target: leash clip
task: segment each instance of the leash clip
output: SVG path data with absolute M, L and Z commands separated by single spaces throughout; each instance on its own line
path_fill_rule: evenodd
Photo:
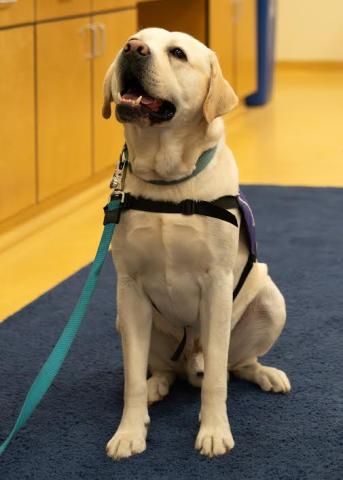
M 118 224 L 120 220 L 121 211 L 125 201 L 125 192 L 124 190 L 126 173 L 128 164 L 127 155 L 127 149 L 126 145 L 125 145 L 120 157 L 119 162 L 114 173 L 110 183 L 110 187 L 112 191 L 109 196 L 108 203 L 115 200 L 120 201 L 120 206 L 117 208 L 109 210 L 108 205 L 104 208 L 105 213 L 104 226 L 108 223 L 113 223 Z
M 111 180 L 109 188 L 113 190 L 109 197 L 109 201 L 114 199 L 120 197 L 120 203 L 124 203 L 125 197 L 124 187 L 127 168 L 128 163 L 127 158 L 127 149 L 126 144 L 120 156 L 119 162 Z

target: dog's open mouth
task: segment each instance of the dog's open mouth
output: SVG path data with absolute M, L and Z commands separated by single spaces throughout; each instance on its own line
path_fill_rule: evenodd
M 176 111 L 175 105 L 171 101 L 153 97 L 146 91 L 139 80 L 135 76 L 126 74 L 122 80 L 122 88 L 119 97 L 119 102 L 117 105 L 117 115 L 121 121 L 132 121 L 138 117 L 145 118 L 149 118 L 152 123 L 158 123 L 169 120 L 173 117 Z

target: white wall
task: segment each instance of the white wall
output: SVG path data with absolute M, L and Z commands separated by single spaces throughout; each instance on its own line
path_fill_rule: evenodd
M 276 58 L 280 61 L 343 61 L 343 0 L 278 0 L 277 15 Z

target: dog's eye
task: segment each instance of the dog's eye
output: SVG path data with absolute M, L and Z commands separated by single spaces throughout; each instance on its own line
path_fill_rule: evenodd
M 172 47 L 169 51 L 170 54 L 181 60 L 187 60 L 187 57 L 185 53 L 181 48 L 177 47 L 173 48 Z

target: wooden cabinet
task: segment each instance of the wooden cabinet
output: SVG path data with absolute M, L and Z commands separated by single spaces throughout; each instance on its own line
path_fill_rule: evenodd
M 91 20 L 87 18 L 37 25 L 37 93 L 38 115 L 38 158 L 39 200 L 43 200 L 87 178 L 94 172 L 100 171 L 114 163 L 123 144 L 123 135 L 122 126 L 113 119 L 106 121 L 101 116 L 103 81 L 107 69 L 118 51 L 136 28 L 136 11 L 132 9 L 107 14 L 95 15 Z
M 38 165 L 38 186 L 39 200 L 44 199 L 90 176 L 91 170 L 91 68 L 89 56 L 91 49 L 91 37 L 88 28 L 89 20 L 87 17 L 60 22 L 45 23 L 37 25 L 37 103 Z
M 36 18 L 39 20 L 43 19 L 63 17 L 68 16 L 81 14 L 90 12 L 91 6 L 91 0 L 36 0 Z
M 240 0 L 235 2 L 236 9 L 235 18 L 235 34 L 236 38 L 235 65 L 236 78 L 235 87 L 237 95 L 242 98 L 256 91 L 257 87 L 257 49 L 256 44 L 257 40 L 256 15 L 256 0 Z
M 14 3 L 9 0 L 3 0 L 0 4 L 0 27 L 10 25 L 33 22 L 34 17 L 34 0 L 21 0 Z
M 242 98 L 254 92 L 257 86 L 257 43 L 256 20 L 256 0 L 209 0 L 209 45 L 218 55 L 224 75 L 234 88 L 238 96 Z
M 207 0 L 174 0 L 171 2 L 168 0 L 139 2 L 137 7 L 138 13 L 138 26 L 137 30 L 144 28 L 157 26 L 172 31 L 180 31 L 185 32 L 193 36 L 202 42 L 206 43 L 206 24 L 207 20 L 206 15 L 206 10 Z
M 171 3 L 167 0 L 161 0 L 157 2 L 153 1 L 138 3 L 138 29 L 157 25 L 168 30 L 183 31 L 206 43 L 217 53 L 224 75 L 235 89 L 239 97 L 244 97 L 256 90 L 257 75 L 256 56 L 256 0 L 196 0 L 175 0 Z M 167 15 L 171 8 L 178 15 Z
M 33 27 L 21 27 L 0 31 L 0 63 L 1 67 L 0 84 L 0 143 L 1 147 L 0 164 L 0 221 L 17 213 L 35 202 L 35 179 L 36 173 L 35 169 L 34 122 L 34 82 Z
M 115 121 L 113 116 L 108 120 L 104 120 L 101 114 L 103 99 L 103 80 L 108 67 L 114 59 L 117 53 L 123 46 L 126 41 L 136 30 L 136 9 L 131 9 L 124 11 L 101 15 L 97 15 L 93 17 L 93 23 L 96 29 L 95 34 L 96 43 L 95 48 L 95 56 L 93 61 L 94 75 L 94 87 L 93 101 L 94 123 L 94 161 L 95 171 L 99 171 L 110 165 L 114 165 L 119 155 L 124 141 L 122 125 Z
M 225 78 L 234 86 L 235 80 L 235 50 L 234 21 L 233 22 L 234 12 L 234 5 L 232 1 L 228 0 L 211 0 L 209 4 L 209 45 L 217 54 Z

